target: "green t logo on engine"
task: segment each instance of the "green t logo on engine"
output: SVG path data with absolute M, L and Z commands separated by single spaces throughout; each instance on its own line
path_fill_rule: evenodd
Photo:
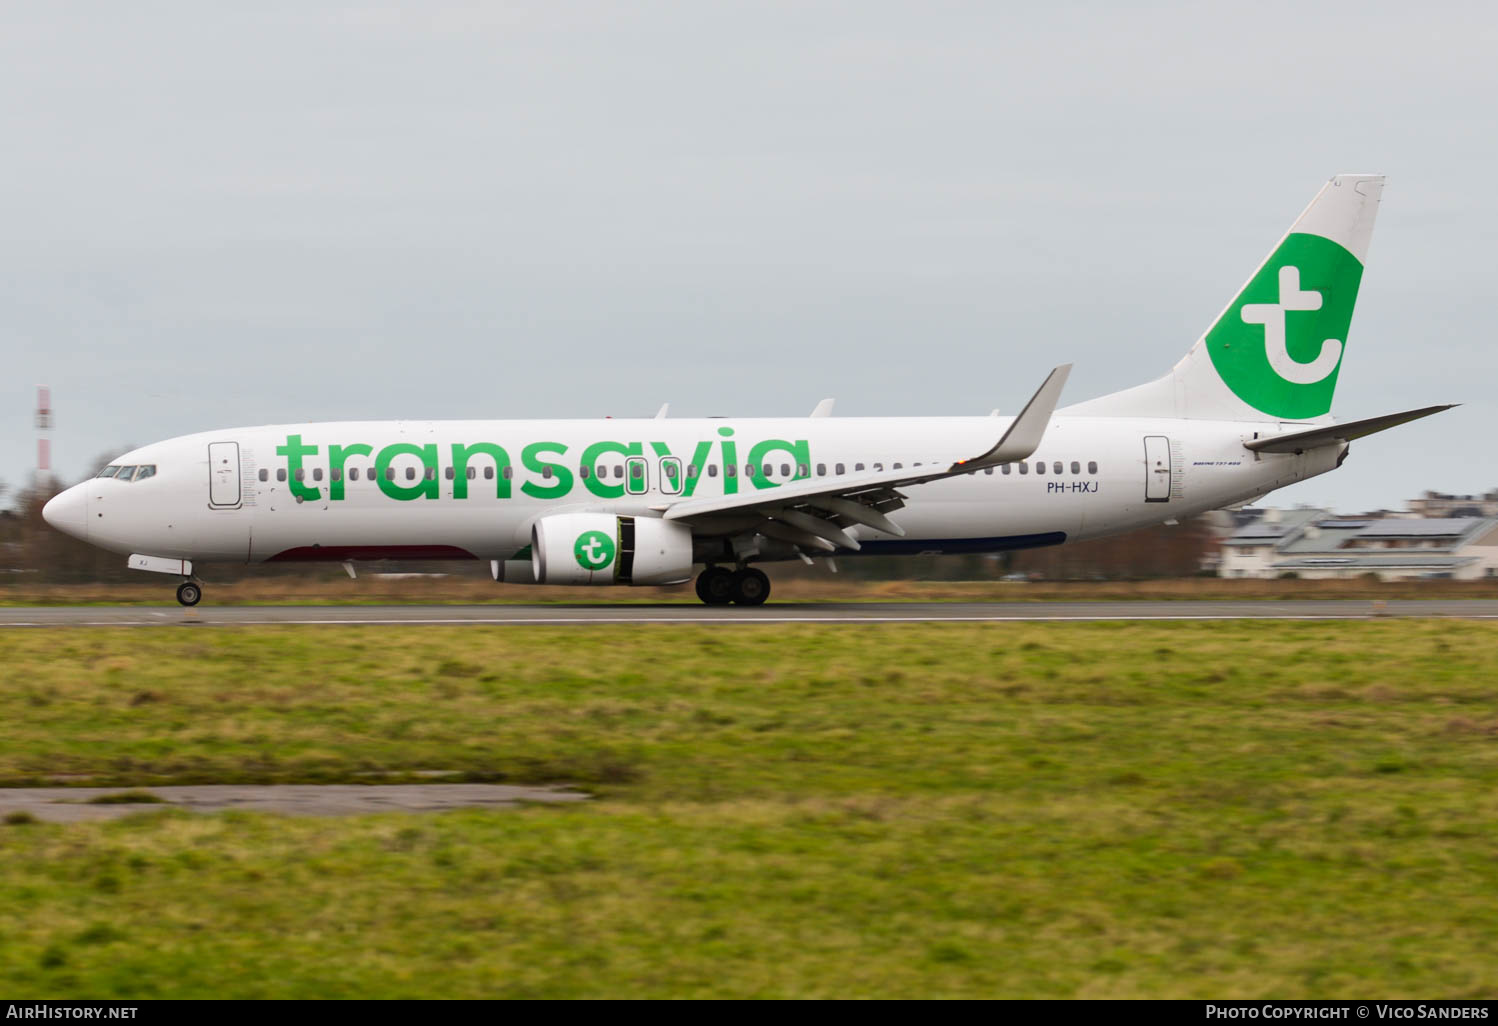
M 609 566 L 614 559 L 616 546 L 614 541 L 601 531 L 588 531 L 579 536 L 574 546 L 574 552 L 579 565 L 584 569 L 590 571 L 600 571 Z

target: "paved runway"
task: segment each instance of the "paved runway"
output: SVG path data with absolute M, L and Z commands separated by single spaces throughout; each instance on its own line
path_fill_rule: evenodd
M 1333 601 L 1172 601 L 948 603 L 785 603 L 754 607 L 709 607 L 689 604 L 307 606 L 91 607 L 0 607 L 0 627 L 94 626 L 271 625 L 572 625 L 697 623 L 716 624 L 1001 622 L 1026 621 L 1279 619 L 1284 620 L 1370 619 L 1388 617 L 1498 619 L 1498 600 L 1341 600 Z

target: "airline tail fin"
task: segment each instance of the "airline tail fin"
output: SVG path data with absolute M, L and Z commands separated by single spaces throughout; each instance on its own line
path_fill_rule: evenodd
M 1384 180 L 1379 175 L 1343 174 L 1330 179 L 1228 306 L 1169 374 L 1150 383 L 1072 406 L 1064 412 L 1097 416 L 1154 416 L 1238 420 L 1317 420 L 1329 414 Z

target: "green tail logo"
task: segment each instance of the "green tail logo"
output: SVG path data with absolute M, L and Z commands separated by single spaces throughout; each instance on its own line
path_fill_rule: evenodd
M 1363 269 L 1362 264 L 1343 247 L 1319 235 L 1290 234 L 1207 334 L 1206 347 L 1219 377 L 1240 399 L 1267 415 L 1288 419 L 1308 419 L 1329 413 Z

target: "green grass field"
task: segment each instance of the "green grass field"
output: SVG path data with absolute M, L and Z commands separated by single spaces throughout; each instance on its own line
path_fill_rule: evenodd
M 0 784 L 83 782 L 130 788 L 185 782 L 370 780 L 449 770 L 455 779 L 576 783 L 599 797 L 578 807 L 317 819 L 241 814 L 198 815 L 149 807 L 112 824 L 0 824 L 0 991 L 30 996 L 941 996 L 1496 997 L 1498 982 L 1498 625 L 1384 620 L 1357 623 L 1057 624 L 752 627 L 61 629 L 0 634 Z

